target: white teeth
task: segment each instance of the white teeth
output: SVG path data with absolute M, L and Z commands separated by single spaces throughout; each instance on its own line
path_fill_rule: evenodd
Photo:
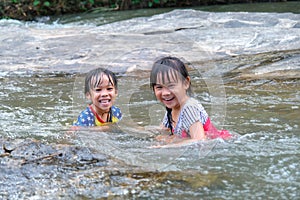
M 99 100 L 100 103 L 105 103 L 110 102 L 110 100 Z
M 168 99 L 164 99 L 165 101 L 169 101 L 173 99 L 174 98 L 170 98 Z

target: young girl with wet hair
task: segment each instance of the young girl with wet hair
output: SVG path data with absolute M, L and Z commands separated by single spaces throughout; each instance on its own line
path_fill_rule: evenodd
M 191 79 L 184 63 L 179 59 L 175 57 L 163 57 L 155 62 L 153 65 L 150 77 L 150 84 L 158 101 L 163 103 L 166 108 L 166 112 L 162 122 L 162 126 L 170 131 L 169 139 L 174 137 L 179 138 L 186 138 L 186 140 L 180 140 L 180 143 L 185 143 L 207 139 L 221 138 L 228 138 L 232 136 L 228 131 L 224 130 L 221 131 L 217 130 L 211 122 L 209 116 L 200 102 L 191 96 L 192 92 L 191 87 Z M 165 136 L 163 140 L 167 140 Z M 158 139 L 162 139 L 160 136 Z
M 103 126 L 109 123 L 115 123 L 122 119 L 122 115 L 121 110 L 117 107 L 113 105 L 117 96 L 118 92 L 118 88 L 116 75 L 110 70 L 101 68 L 96 68 L 98 69 L 91 70 L 87 75 L 85 79 L 85 88 L 84 92 L 87 98 L 87 99 L 91 100 L 91 104 L 88 105 L 86 109 L 81 112 L 77 119 L 73 124 L 73 126 Z

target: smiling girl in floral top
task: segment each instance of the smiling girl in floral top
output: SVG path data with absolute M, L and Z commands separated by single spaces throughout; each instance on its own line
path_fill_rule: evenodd
M 91 100 L 92 104 L 88 105 L 86 109 L 81 112 L 77 119 L 73 124 L 73 126 L 103 126 L 109 123 L 115 123 L 122 119 L 122 115 L 121 110 L 117 107 L 113 105 L 117 96 L 118 92 L 117 83 L 117 79 L 114 73 L 109 70 L 101 68 L 97 68 L 89 72 L 85 79 L 85 94 L 87 99 Z

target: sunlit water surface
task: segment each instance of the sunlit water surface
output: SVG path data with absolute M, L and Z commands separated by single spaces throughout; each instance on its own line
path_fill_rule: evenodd
M 121 90 L 116 105 L 124 109 L 124 120 L 113 133 L 86 130 L 77 133 L 79 137 L 71 140 L 74 144 L 90 147 L 124 162 L 119 167 L 126 168 L 138 177 L 151 176 L 147 179 L 150 188 L 136 188 L 137 196 L 152 197 L 173 197 L 196 198 L 200 196 L 204 198 L 240 198 L 240 192 L 245 198 L 262 197 L 271 197 L 283 199 L 296 199 L 299 193 L 299 105 L 299 80 L 275 81 L 264 80 L 247 82 L 229 83 L 224 86 L 226 91 L 226 113 L 211 113 L 212 97 L 209 93 L 204 81 L 195 76 L 197 84 L 193 84 L 195 95 L 203 104 L 214 118 L 221 115 L 225 118 L 221 125 L 216 121 L 217 126 L 227 129 L 236 134 L 241 134 L 238 138 L 228 141 L 214 140 L 176 149 L 152 149 L 147 147 L 157 144 L 154 138 L 158 133 L 150 129 L 146 131 L 140 127 L 158 124 L 165 109 L 156 101 L 144 78 L 132 76 L 120 77 L 120 88 L 126 87 L 126 90 Z M 2 128 L 1 133 L 2 137 L 19 138 L 35 138 L 46 142 L 64 143 L 66 131 L 80 109 L 75 107 L 73 88 L 79 77 L 74 74 L 58 74 L 30 75 L 22 74 L 1 76 L 1 97 L 2 107 L 1 124 Z M 142 183 L 138 181 L 123 189 L 129 192 Z M 87 196 L 91 196 L 91 189 L 85 188 L 83 193 Z M 157 171 L 169 172 L 169 174 L 145 174 Z M 139 170 L 135 172 L 129 166 L 138 166 Z M 102 169 L 93 168 L 94 173 Z M 99 193 L 94 197 L 106 196 Z M 137 89 L 136 85 L 142 86 Z

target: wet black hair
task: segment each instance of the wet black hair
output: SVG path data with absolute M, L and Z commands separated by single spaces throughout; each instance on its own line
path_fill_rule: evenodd
M 179 73 L 179 75 L 182 82 L 186 80 L 189 75 L 186 65 L 178 58 L 170 56 L 166 57 L 161 58 L 154 62 L 151 72 L 150 77 L 150 87 L 151 87 L 153 91 L 156 84 L 158 75 L 161 74 L 162 80 L 164 84 L 165 80 L 166 82 L 165 77 L 170 81 L 170 77 L 171 77 L 176 80 L 178 80 L 178 74 Z M 166 107 L 167 112 L 168 128 L 170 128 L 171 134 L 173 134 L 173 129 L 172 124 L 173 120 L 171 115 L 172 109 Z M 188 95 L 192 95 L 191 85 L 191 81 L 188 89 L 187 92 Z M 179 72 L 174 74 L 174 71 Z
M 115 88 L 117 90 L 118 87 L 117 82 L 117 78 L 115 74 L 111 71 L 107 69 L 101 68 L 97 68 L 92 70 L 86 75 L 85 82 L 85 88 L 84 93 L 86 94 L 90 92 L 90 90 L 96 87 L 100 84 L 101 84 L 102 80 L 101 76 L 105 75 L 108 77 L 109 81 Z M 95 82 L 91 81 L 95 78 L 96 81 Z

